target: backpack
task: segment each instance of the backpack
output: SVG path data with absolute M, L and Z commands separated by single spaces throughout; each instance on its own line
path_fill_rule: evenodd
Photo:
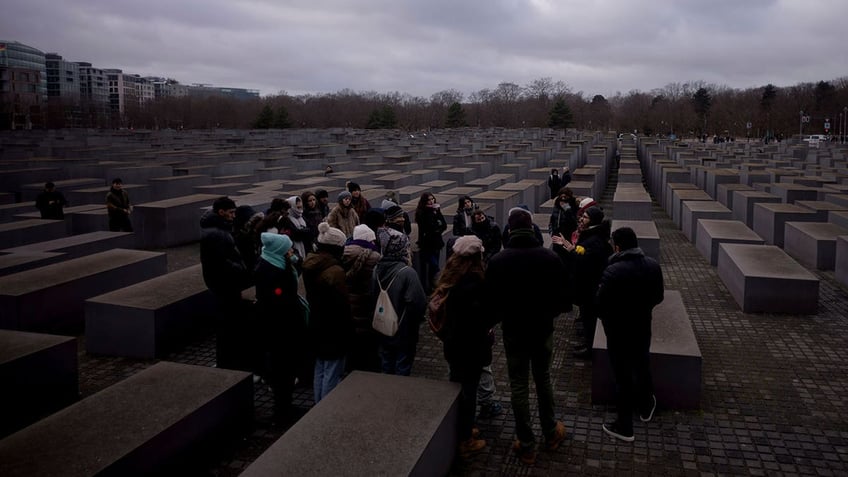
M 391 337 L 397 333 L 402 316 L 399 318 L 387 292 L 390 288 L 396 278 L 398 273 L 408 267 L 405 267 L 396 272 L 386 288 L 383 288 L 378 277 L 377 281 L 380 289 L 375 308 L 372 321 L 372 328 L 382 334 Z
M 428 303 L 427 310 L 427 321 L 431 330 L 440 340 L 444 341 L 447 336 L 448 332 L 446 308 L 446 301 L 450 293 L 450 289 L 438 288 L 433 293 Z

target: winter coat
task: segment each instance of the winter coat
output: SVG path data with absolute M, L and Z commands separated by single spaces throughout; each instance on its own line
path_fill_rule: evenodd
M 366 212 L 371 208 L 369 201 L 363 196 L 362 196 L 360 191 L 360 196 L 358 200 L 354 198 L 351 199 L 351 206 L 356 213 L 360 220 L 364 217 Z
M 543 248 L 529 229 L 516 231 L 505 248 L 490 259 L 486 271 L 486 299 L 491 313 L 495 321 L 501 322 L 504 336 L 508 335 L 520 341 L 535 342 L 550 335 L 554 330 L 553 319 L 561 313 L 570 310 L 569 293 L 571 289 L 566 268 L 556 254 L 549 249 Z
M 292 198 L 288 200 L 292 206 L 289 210 L 289 214 L 283 221 L 282 227 L 285 234 L 291 238 L 295 251 L 301 259 L 305 258 L 306 254 L 313 251 L 313 247 L 312 243 L 313 235 L 302 215 L 302 211 L 298 210 L 294 204 L 295 200 Z
M 457 237 L 474 234 L 471 230 L 471 226 L 473 223 L 473 215 L 471 210 L 465 209 L 461 209 L 453 216 L 452 234 Z
M 547 184 L 549 188 L 551 197 L 554 198 L 562 186 L 562 182 L 560 176 L 557 174 L 551 174 L 547 180 Z
M 416 221 L 418 224 L 418 244 L 421 251 L 434 252 L 441 250 L 445 244 L 441 234 L 448 228 L 444 217 L 439 208 L 427 208 L 420 214 L 416 213 Z
M 40 211 L 42 219 L 60 220 L 64 219 L 63 207 L 68 206 L 68 202 L 60 191 L 55 190 L 51 192 L 44 190 L 36 197 L 35 207 Z
M 211 210 L 207 210 L 200 219 L 201 232 L 200 249 L 200 257 L 204 281 L 209 289 L 214 295 L 234 299 L 239 298 L 242 290 L 249 286 L 252 277 L 243 260 L 231 232 L 232 224 Z
M 446 335 L 444 339 L 444 355 L 451 368 L 466 369 L 479 369 L 484 366 L 491 364 L 492 356 L 492 343 L 489 332 L 495 324 L 491 314 L 486 311 L 484 282 L 482 278 L 472 274 L 465 275 L 450 289 L 448 297 L 444 304 L 446 315 Z
M 470 231 L 483 242 L 484 250 L 484 261 L 488 262 L 489 259 L 502 249 L 502 237 L 500 228 L 494 221 L 492 217 L 488 216 L 483 222 L 474 222 L 471 227 Z
M 353 335 L 353 324 L 349 296 L 344 269 L 340 260 L 326 251 L 321 251 L 309 255 L 303 263 L 303 279 L 310 308 L 309 330 L 310 340 L 317 358 L 328 360 L 340 359 L 346 355 Z
M 350 304 L 354 322 L 354 329 L 357 334 L 372 334 L 372 328 L 373 310 L 371 292 L 373 272 L 381 257 L 373 243 L 355 240 L 345 245 L 342 261 L 346 271 L 346 278 L 350 299 Z
M 548 231 L 550 235 L 560 234 L 566 239 L 570 239 L 572 234 L 577 228 L 577 205 L 575 200 L 562 201 L 557 197 L 550 219 Z
M 391 282 L 391 287 L 386 291 L 398 316 L 401 320 L 397 334 L 393 337 L 381 336 L 381 340 L 391 345 L 407 340 L 411 330 L 419 327 L 424 318 L 424 314 L 427 303 L 427 297 L 420 282 L 417 272 L 402 261 L 393 260 L 384 256 L 376 266 L 372 279 L 372 311 L 376 303 L 377 297 L 380 292 L 379 283 L 385 289 Z
M 652 258 L 646 256 L 640 248 L 633 248 L 611 255 L 609 262 L 601 277 L 596 296 L 599 313 L 608 334 L 612 333 L 622 336 L 639 332 L 650 331 L 650 326 L 652 309 L 664 300 L 664 289 L 662 272 L 658 263 Z
M 264 341 L 265 348 L 273 347 L 288 348 L 295 347 L 301 349 L 307 336 L 307 324 L 301 311 L 298 295 L 298 277 L 291 264 L 287 264 L 287 268 L 283 270 L 260 258 L 257 264 L 255 275 L 256 308 L 260 329 L 260 340 Z
M 560 246 L 554 248 L 560 256 L 572 269 L 574 278 L 574 304 L 579 305 L 593 304 L 599 283 L 613 250 L 609 243 L 610 235 L 610 221 L 604 221 L 600 224 L 592 226 L 580 232 L 579 238 L 574 250 L 567 252 Z
M 347 208 L 340 204 L 339 204 L 331 210 L 327 218 L 327 221 L 329 225 L 342 231 L 348 238 L 352 237 L 354 228 L 360 224 L 359 217 L 352 207 Z
M 106 196 L 107 211 L 110 218 L 117 218 L 121 219 L 127 216 L 127 213 L 123 211 L 130 208 L 131 203 L 127 191 L 122 189 L 118 190 L 111 187 Z

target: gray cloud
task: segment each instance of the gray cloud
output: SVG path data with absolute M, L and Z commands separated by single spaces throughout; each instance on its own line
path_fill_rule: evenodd
M 195 0 L 134 2 L 123 0 L 11 0 L 4 8 L 0 28 L 5 40 L 16 40 L 75 61 L 89 61 L 103 68 L 120 68 L 129 73 L 173 77 L 183 82 L 261 89 L 261 93 L 326 93 L 348 88 L 358 91 L 403 92 L 425 97 L 447 88 L 469 93 L 507 81 L 523 85 L 542 77 L 550 77 L 588 95 L 655 89 L 673 82 L 702 81 L 741 89 L 770 83 L 787 86 L 806 81 L 830 80 L 848 75 L 848 35 L 842 23 L 848 8 L 843 0 L 734 0 L 620 1 L 533 0 L 467 1 L 361 0 L 356 2 L 323 0 Z

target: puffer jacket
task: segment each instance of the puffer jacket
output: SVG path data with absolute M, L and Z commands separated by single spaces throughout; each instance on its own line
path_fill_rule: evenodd
M 252 274 L 247 269 L 232 234 L 232 223 L 225 220 L 219 215 L 210 210 L 204 213 L 200 220 L 201 231 L 200 256 L 204 281 L 211 292 L 216 296 L 229 297 L 238 297 L 243 289 L 247 288 L 252 280 Z
M 450 290 L 448 297 L 444 304 L 446 315 L 446 335 L 444 339 L 444 355 L 450 366 L 460 369 L 478 369 L 491 363 L 492 357 L 492 342 L 489 336 L 489 330 L 495 325 L 492 314 L 486 312 L 484 285 L 483 278 L 472 274 L 467 274 L 461 278 Z
M 303 263 L 303 278 L 310 310 L 309 327 L 310 340 L 317 358 L 330 360 L 344 357 L 349 348 L 353 333 L 353 322 L 345 274 L 341 261 L 336 257 L 324 250 L 309 255 Z
M 612 255 L 609 259 L 609 263 L 601 277 L 596 296 L 599 314 L 606 327 L 621 333 L 631 331 L 646 323 L 650 323 L 652 309 L 664 300 L 664 289 L 662 272 L 658 263 L 652 258 L 646 256 L 640 248 L 631 248 Z
M 353 316 L 355 332 L 359 334 L 364 333 L 370 334 L 372 330 L 373 309 L 371 295 L 371 290 L 373 271 L 381 257 L 375 246 L 369 242 L 355 240 L 345 245 L 342 261 L 346 270 L 346 279 L 349 291 L 351 310 Z

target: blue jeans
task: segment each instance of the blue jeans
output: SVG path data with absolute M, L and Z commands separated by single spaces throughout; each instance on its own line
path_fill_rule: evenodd
M 526 448 L 534 446 L 535 440 L 531 425 L 529 386 L 529 376 L 531 370 L 535 382 L 539 416 L 542 430 L 546 437 L 550 437 L 555 430 L 556 422 L 554 415 L 554 401 L 550 373 L 553 351 L 553 333 L 544 338 L 532 339 L 524 337 L 516 339 L 505 334 L 503 340 L 507 361 L 511 392 L 511 402 L 515 419 L 516 434 L 522 446 Z
M 382 337 L 379 347 L 379 353 L 381 361 L 381 371 L 386 374 L 409 376 L 416 356 L 420 325 L 416 323 L 404 323 L 396 336 L 391 338 L 386 337 Z
M 492 405 L 496 402 L 494 398 L 496 390 L 491 365 L 487 365 L 482 368 L 479 384 L 477 391 L 477 400 L 481 406 L 488 406 Z
M 313 388 L 314 386 L 314 400 L 316 404 L 333 390 L 340 381 L 345 369 L 345 357 L 334 360 L 327 360 L 317 359 L 315 363 Z

